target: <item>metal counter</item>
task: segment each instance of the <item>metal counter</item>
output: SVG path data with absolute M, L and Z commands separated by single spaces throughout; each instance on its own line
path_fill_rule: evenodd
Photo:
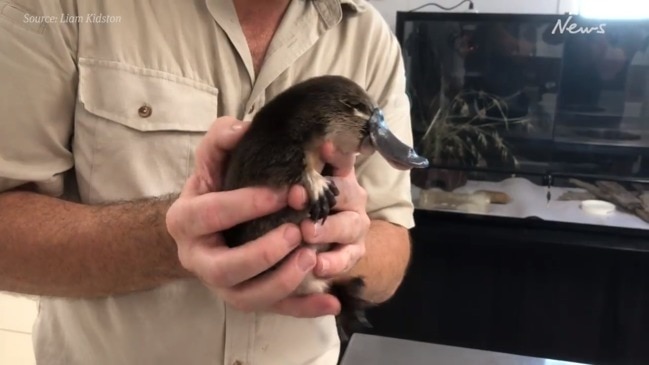
M 536 358 L 500 353 L 419 342 L 361 334 L 354 334 L 351 339 L 340 365 L 397 365 L 401 364 L 414 365 L 586 365 L 577 363 L 546 359 Z

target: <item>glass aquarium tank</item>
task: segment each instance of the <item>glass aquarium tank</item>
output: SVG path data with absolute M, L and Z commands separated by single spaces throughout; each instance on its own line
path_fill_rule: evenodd
M 431 161 L 431 168 L 412 171 L 413 198 L 418 209 L 455 212 L 649 230 L 649 20 L 591 19 L 570 15 L 542 15 L 401 12 L 397 16 L 397 36 L 401 45 L 406 67 L 415 149 Z

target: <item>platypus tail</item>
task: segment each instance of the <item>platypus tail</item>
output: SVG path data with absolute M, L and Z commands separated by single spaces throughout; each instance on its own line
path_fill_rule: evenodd
M 347 342 L 353 333 L 372 327 L 366 317 L 365 310 L 369 307 L 371 307 L 371 303 L 362 298 L 362 292 L 365 287 L 365 283 L 362 277 L 355 277 L 348 281 L 335 283 L 331 287 L 329 292 L 339 300 L 341 304 L 341 311 L 336 318 L 339 336 L 342 342 Z

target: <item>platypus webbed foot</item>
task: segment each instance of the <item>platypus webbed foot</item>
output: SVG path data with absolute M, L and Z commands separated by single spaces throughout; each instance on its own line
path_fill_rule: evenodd
M 310 172 L 307 177 L 304 184 L 309 196 L 308 209 L 311 219 L 316 222 L 321 220 L 323 224 L 336 203 L 336 198 L 339 194 L 339 191 L 334 182 L 324 177 L 316 172 Z
M 348 341 L 352 333 L 368 328 L 372 327 L 365 315 L 365 310 L 372 304 L 362 298 L 362 293 L 365 287 L 365 281 L 360 277 L 356 277 L 344 282 L 333 283 L 329 291 L 333 295 L 341 302 L 341 310 L 336 319 L 337 326 L 340 339 L 344 342 Z
M 336 203 L 336 197 L 339 193 L 338 189 L 333 181 L 328 181 L 327 185 L 323 189 L 315 200 L 310 203 L 310 209 L 309 211 L 311 219 L 317 222 L 321 219 L 323 224 Z

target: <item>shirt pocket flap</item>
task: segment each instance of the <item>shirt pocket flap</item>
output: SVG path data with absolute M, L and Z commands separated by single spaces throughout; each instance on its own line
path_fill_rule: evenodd
M 190 79 L 155 70 L 139 68 L 121 63 L 79 58 L 79 99 L 87 111 L 100 117 L 140 131 L 169 131 L 206 132 L 217 117 L 218 105 L 218 89 Z

